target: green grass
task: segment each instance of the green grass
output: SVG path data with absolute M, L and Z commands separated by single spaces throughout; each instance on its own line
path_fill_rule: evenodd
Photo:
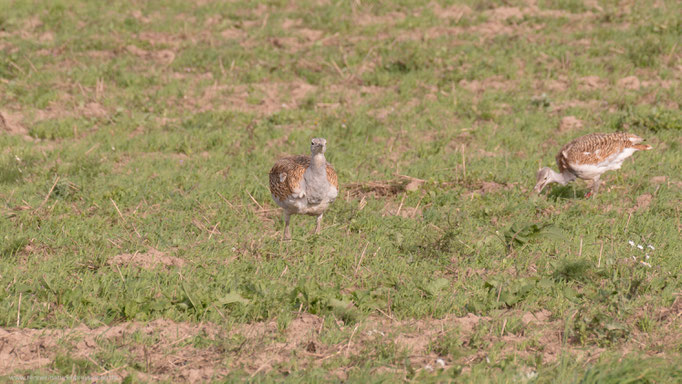
M 0 140 L 0 325 L 5 328 L 68 329 L 83 324 L 91 328 L 164 319 L 180 323 L 214 324 L 226 334 L 189 337 L 193 349 L 217 353 L 215 380 L 303 381 L 326 381 L 328 372 L 345 381 L 580 382 L 678 382 L 681 344 L 679 315 L 665 316 L 682 302 L 680 220 L 681 184 L 680 2 L 541 1 L 533 12 L 522 1 L 440 2 L 439 12 L 430 1 L 401 2 L 132 2 L 0 1 L 0 109 L 8 125 Z M 292 218 L 293 242 L 281 242 L 282 219 L 267 189 L 267 172 L 276 158 L 283 153 L 307 153 L 310 137 L 325 137 L 341 184 L 340 197 L 326 214 L 322 234 L 311 236 L 312 218 Z M 584 201 L 585 182 L 553 187 L 541 197 L 529 197 L 538 165 L 552 165 L 560 145 L 582 134 L 620 130 L 642 135 L 655 150 L 635 154 L 619 171 L 606 174 L 599 196 Z M 99 339 L 94 361 L 83 359 L 70 341 L 47 352 L 52 363 L 14 372 L 20 374 L 90 375 L 115 370 L 131 380 L 188 380 L 177 371 L 139 362 L 155 341 Z M 265 339 L 274 345 L 287 339 L 287 330 L 301 312 L 319 316 L 323 325 L 314 340 L 322 348 L 317 357 L 295 350 L 287 360 L 253 366 L 245 362 L 250 336 L 229 330 L 274 321 L 279 331 Z M 470 331 L 452 326 L 433 334 L 416 354 L 398 340 L 401 325 L 469 315 L 484 318 Z M 423 180 L 416 190 L 374 194 L 367 183 L 397 180 L 399 174 Z M 118 254 L 148 259 L 156 251 L 183 264 L 111 263 Z M 560 118 L 571 115 L 583 121 L 582 129 L 559 131 Z M 551 320 L 527 326 L 521 316 L 546 310 Z M 363 333 L 376 324 L 386 325 L 384 338 L 366 338 Z M 499 18 L 499 7 L 518 7 L 524 17 Z M 547 334 L 559 335 L 556 354 L 543 347 Z M 636 75 L 640 88 L 625 89 L 618 80 Z M 427 359 L 440 356 L 447 361 L 443 370 Z M 627 242 L 656 247 L 642 252 Z M 586 77 L 598 76 L 595 87 Z

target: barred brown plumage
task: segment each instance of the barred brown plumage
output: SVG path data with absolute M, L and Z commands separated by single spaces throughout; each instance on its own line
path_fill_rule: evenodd
M 645 140 L 636 135 L 622 132 L 615 133 L 601 133 L 589 134 L 575 139 L 562 147 L 556 157 L 556 162 L 559 169 L 559 174 L 547 167 L 540 169 L 537 174 L 537 183 L 533 191 L 539 193 L 549 183 L 556 182 L 563 185 L 577 178 L 594 181 L 591 190 L 587 197 L 598 192 L 601 174 L 609 170 L 615 170 L 620 168 L 624 160 L 637 151 L 651 149 L 650 145 L 640 144 Z
M 282 158 L 276 161 L 269 173 L 269 181 L 271 194 L 276 203 L 283 208 L 285 224 L 284 237 L 290 239 L 289 221 L 292 214 L 303 214 L 317 216 L 317 225 L 314 233 L 319 233 L 324 212 L 334 200 L 338 194 L 338 181 L 336 173 L 331 164 L 327 163 L 324 154 L 326 150 L 326 139 L 316 138 L 311 141 L 311 150 L 312 156 L 292 156 Z
M 279 199 L 283 199 L 292 194 L 298 189 L 301 180 L 306 169 L 310 166 L 311 156 L 297 155 L 299 156 L 291 156 L 278 159 L 270 171 L 269 178 L 270 190 L 273 196 L 277 196 Z M 338 189 L 338 184 L 336 172 L 331 164 L 326 163 L 326 174 L 328 182 L 333 186 Z M 284 181 L 280 181 L 280 174 L 288 175 Z

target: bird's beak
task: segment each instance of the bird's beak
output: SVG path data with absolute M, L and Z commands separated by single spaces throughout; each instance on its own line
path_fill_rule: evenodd
M 535 194 L 539 194 L 544 188 L 546 184 L 542 181 L 539 181 L 534 188 L 532 193 Z

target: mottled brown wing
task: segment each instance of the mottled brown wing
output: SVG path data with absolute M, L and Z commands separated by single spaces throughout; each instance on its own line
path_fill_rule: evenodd
M 563 147 L 562 150 L 557 154 L 556 158 L 556 162 L 560 173 L 562 173 L 566 170 L 569 169 L 568 160 L 564 154 Z
M 282 200 L 289 196 L 299 189 L 299 185 L 304 173 L 310 162 L 310 157 L 306 156 L 293 156 L 282 158 L 276 161 L 271 169 L 269 174 L 270 190 L 273 195 Z
M 326 165 L 326 170 L 327 178 L 328 182 L 338 190 L 338 180 L 337 175 L 332 165 L 328 163 Z
M 577 138 L 564 146 L 556 156 L 557 164 L 560 172 L 570 168 L 570 164 L 597 164 L 622 151 L 626 148 L 633 147 L 644 140 L 638 137 L 638 136 L 626 133 L 618 132 L 619 133 L 601 134 L 591 134 Z

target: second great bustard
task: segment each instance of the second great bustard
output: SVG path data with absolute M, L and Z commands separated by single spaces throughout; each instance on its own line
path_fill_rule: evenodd
M 591 190 L 586 197 L 596 194 L 599 188 L 601 175 L 606 171 L 620 169 L 623 162 L 635 152 L 641 150 L 648 150 L 653 147 L 641 143 L 645 140 L 633 134 L 620 132 L 604 134 L 600 133 L 586 135 L 573 140 L 562 148 L 556 156 L 556 161 L 559 169 L 558 173 L 547 167 L 540 169 L 537 174 L 537 183 L 534 189 L 534 193 L 539 193 L 547 185 L 554 182 L 564 185 L 578 178 L 593 181 Z
M 336 172 L 331 165 L 327 162 L 324 154 L 326 150 L 326 140 L 322 138 L 313 138 L 311 144 L 311 156 L 292 156 L 282 158 L 276 161 L 269 174 L 270 190 L 273 198 L 278 205 L 283 208 L 285 225 L 284 234 L 284 239 L 291 239 L 289 224 L 291 215 L 298 214 L 317 216 L 316 233 L 320 233 L 323 214 L 338 195 L 338 184 Z

